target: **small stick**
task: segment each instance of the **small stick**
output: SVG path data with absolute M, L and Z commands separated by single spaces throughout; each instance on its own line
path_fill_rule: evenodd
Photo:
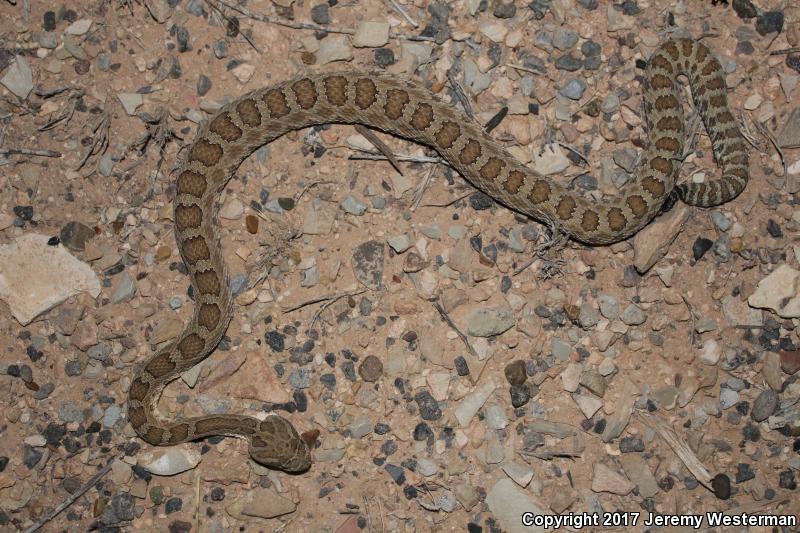
M 581 159 L 588 165 L 589 161 L 587 157 L 579 151 L 572 145 L 568 143 L 556 140 L 555 143 L 565 148 L 570 151 L 576 155 Z
M 503 66 L 515 69 L 524 72 L 530 73 L 536 75 L 541 75 L 542 73 L 533 69 L 522 66 L 512 64 L 508 63 L 504 63 Z
M 10 148 L 0 148 L 0 155 L 4 156 L 9 155 L 23 155 L 32 156 L 49 157 L 58 158 L 62 157 L 62 153 L 56 151 L 43 149 Z
M 452 321 L 447 313 L 443 308 L 437 301 L 430 302 L 440 315 L 441 319 L 447 323 L 456 333 L 465 345 L 470 354 L 477 359 L 479 359 L 477 354 L 469 342 L 467 338 L 458 328 Z
M 474 113 L 470 103 L 463 89 L 456 79 L 451 69 L 447 73 L 447 77 L 457 99 L 461 104 L 463 109 L 470 119 L 474 119 Z
M 435 163 L 450 166 L 447 161 L 437 157 L 419 156 L 403 155 L 393 154 L 394 158 L 398 161 L 417 163 Z M 348 159 L 355 160 L 387 160 L 388 158 L 382 155 L 368 152 L 351 154 Z
M 489 133 L 497 127 L 502 121 L 508 113 L 508 106 L 503 106 L 484 126 L 484 132 Z
M 419 205 L 421 201 L 425 191 L 429 184 L 435 171 L 436 167 L 431 166 L 424 179 L 420 183 L 414 192 L 412 204 L 410 208 L 412 212 L 416 210 Z
M 777 50 L 770 52 L 770 55 L 779 55 L 795 53 L 800 52 L 800 47 L 791 47 L 793 48 L 789 48 Z
M 788 171 L 787 169 L 787 165 L 784 154 L 776 139 L 774 137 L 765 126 L 765 125 L 757 121 L 753 121 L 754 125 L 755 125 L 757 130 L 768 139 L 778 154 L 782 164 L 783 170 L 783 174 L 779 177 L 785 177 Z
M 415 28 L 419 26 L 418 22 L 412 18 L 400 4 L 394 0 L 389 0 L 392 7 L 410 24 Z
M 356 124 L 355 129 L 383 154 L 386 158 L 399 174 L 404 175 L 391 149 L 370 129 L 360 124 Z
M 209 0 L 206 0 L 206 3 L 220 15 L 229 25 L 232 19 L 225 14 L 216 6 Z M 239 33 L 251 46 L 259 55 L 263 55 L 262 51 L 258 48 L 255 44 L 243 31 L 239 31 Z
M 111 470 L 113 464 L 117 458 L 112 458 L 106 465 L 85 484 L 69 496 L 68 498 L 52 511 L 46 515 L 25 531 L 25 533 L 34 533 L 54 518 L 73 503 L 90 489 L 103 477 Z

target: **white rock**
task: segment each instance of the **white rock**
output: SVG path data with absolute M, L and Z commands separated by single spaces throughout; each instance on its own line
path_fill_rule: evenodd
M 46 442 L 46 438 L 42 435 L 33 435 L 25 438 L 23 441 L 27 445 L 35 447 L 41 447 L 45 446 Z
M 70 297 L 82 292 L 86 292 L 96 298 L 100 292 L 100 281 L 90 267 L 73 256 L 62 245 L 52 246 L 47 245 L 49 237 L 35 234 L 25 234 L 6 246 L 0 246 L 0 296 L 8 305 L 13 316 L 23 325 L 30 323 L 35 317 L 61 303 Z
M 248 63 L 241 63 L 231 70 L 232 74 L 235 76 L 240 83 L 247 83 L 252 77 L 255 71 L 255 66 Z
M 360 23 L 353 38 L 353 45 L 356 47 L 380 47 L 388 44 L 390 27 L 388 22 L 376 21 L 366 21 Z
M 503 464 L 503 471 L 516 483 L 523 488 L 527 486 L 533 478 L 534 472 L 529 466 L 515 462 Z
M 507 25 L 499 22 L 484 21 L 480 24 L 479 29 L 480 33 L 481 33 L 493 41 L 498 43 L 503 42 L 508 32 Z
M 200 462 L 202 457 L 199 450 L 188 444 L 178 446 L 164 449 L 149 453 L 141 454 L 136 462 L 145 469 L 153 474 L 163 476 L 171 476 L 195 468 Z
M 546 175 L 561 173 L 569 167 L 570 162 L 559 145 L 555 144 L 547 144 L 541 151 L 537 150 L 533 155 L 533 165 L 535 170 L 540 173 Z
M 701 356 L 701 360 L 704 364 L 712 366 L 717 364 L 721 355 L 721 348 L 716 340 L 712 339 L 707 339 L 703 345 Z
M 596 463 L 594 469 L 594 474 L 591 487 L 594 492 L 607 492 L 620 495 L 626 495 L 632 491 L 635 486 L 627 478 L 611 469 L 602 463 Z
M 437 464 L 432 460 L 425 458 L 420 458 L 417 462 L 417 470 L 422 476 L 429 477 L 437 473 L 439 468 Z
M 353 57 L 349 39 L 344 35 L 330 35 L 321 41 L 319 51 L 317 54 L 317 61 L 322 65 L 337 61 L 348 61 Z
M 91 19 L 81 19 L 74 22 L 69 26 L 65 29 L 65 33 L 72 35 L 83 35 L 87 33 L 93 23 Z
M 542 533 L 546 531 L 543 527 L 523 525 L 522 518 L 523 513 L 529 512 L 539 516 L 548 513 L 545 509 L 517 486 L 511 479 L 500 479 L 489 491 L 486 498 L 486 502 L 493 515 L 496 517 L 504 531 L 508 533 Z
M 586 419 L 591 419 L 603 405 L 603 401 L 595 396 L 582 394 L 573 394 L 573 399 L 576 403 Z
M 137 109 L 142 105 L 143 101 L 143 96 L 138 93 L 118 93 L 117 96 L 125 111 L 129 116 L 135 115 Z
M 497 385 L 494 381 L 489 381 L 471 393 L 465 396 L 454 410 L 454 414 L 461 427 L 468 426 L 473 417 L 483 405 L 495 389 Z
M 755 292 L 748 298 L 748 302 L 752 307 L 769 309 L 784 318 L 800 318 L 800 272 L 783 263 L 766 277 L 760 281 Z
M 237 220 L 241 218 L 244 213 L 244 204 L 237 198 L 232 198 L 225 202 L 218 215 L 222 218 L 230 220 Z
M 394 251 L 398 253 L 402 253 L 406 251 L 410 247 L 412 243 L 410 237 L 406 234 L 391 236 L 387 238 L 387 243 Z

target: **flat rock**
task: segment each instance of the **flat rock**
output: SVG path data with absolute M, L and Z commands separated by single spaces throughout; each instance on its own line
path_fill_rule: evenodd
M 678 203 L 667 213 L 659 217 L 635 235 L 633 239 L 634 257 L 634 266 L 639 273 L 645 273 L 666 254 L 671 244 L 680 232 L 689 216 L 689 207 L 682 203 Z
M 487 492 L 486 503 L 494 516 L 500 523 L 504 531 L 508 533 L 542 533 L 546 531 L 543 527 L 533 526 L 524 526 L 522 520 L 522 513 L 529 512 L 539 515 L 546 514 L 547 510 L 522 490 L 510 479 L 501 479 Z
M 16 239 L 11 243 L 0 247 L 0 296 L 8 305 L 13 316 L 23 325 L 27 325 L 37 316 L 63 302 L 69 297 L 84 292 L 96 298 L 100 292 L 100 281 L 90 267 L 70 254 L 62 245 L 51 246 L 47 244 L 50 237 L 34 234 L 26 234 Z
M 296 504 L 291 500 L 280 494 L 273 488 L 258 488 L 249 491 L 243 499 L 233 504 L 226 509 L 232 516 L 236 517 L 240 515 L 268 519 L 278 517 L 294 512 L 296 508 Z
M 360 23 L 353 38 L 353 46 L 358 47 L 381 47 L 388 44 L 390 27 L 388 22 L 378 21 L 365 21 Z
M 195 468 L 200 462 L 202 457 L 200 451 L 196 449 L 193 445 L 186 444 L 164 449 L 160 449 L 154 452 L 142 454 L 137 458 L 137 463 L 145 469 L 153 474 L 163 476 L 171 476 Z
M 320 48 L 316 55 L 319 64 L 322 65 L 333 62 L 340 61 L 348 61 L 353 58 L 352 48 L 346 35 L 328 35 L 328 37 L 320 41 Z
M 755 292 L 748 298 L 748 302 L 752 307 L 769 309 L 784 318 L 800 318 L 800 272 L 783 263 L 759 282 Z
M 591 489 L 595 492 L 606 492 L 619 495 L 626 495 L 632 491 L 635 487 L 633 483 L 621 474 L 613 470 L 602 463 L 595 463 L 594 472 Z
M 136 111 L 143 103 L 143 95 L 136 93 L 118 93 L 117 97 L 126 113 L 130 116 L 135 115 Z
M 513 327 L 515 323 L 515 317 L 511 308 L 507 306 L 498 306 L 494 307 L 480 307 L 473 309 L 468 313 L 466 318 L 468 335 L 477 337 L 488 337 L 498 335 Z
M 494 381 L 488 381 L 471 393 L 467 394 L 454 409 L 454 414 L 461 427 L 465 427 L 469 425 L 472 419 L 493 392 L 497 386 Z
M 632 453 L 622 454 L 619 458 L 627 477 L 636 485 L 639 495 L 644 498 L 649 498 L 655 496 L 660 490 L 657 482 L 649 467 L 644 459 L 641 455 Z
M 15 56 L 14 63 L 9 66 L 2 78 L 0 78 L 0 84 L 4 85 L 8 90 L 20 98 L 25 99 L 30 93 L 33 87 L 33 80 L 32 71 L 27 61 L 21 56 Z
M 357 246 L 354 251 L 352 257 L 352 266 L 356 279 L 369 289 L 376 290 L 381 287 L 384 268 L 384 260 L 385 248 L 383 243 L 378 241 L 367 241 Z

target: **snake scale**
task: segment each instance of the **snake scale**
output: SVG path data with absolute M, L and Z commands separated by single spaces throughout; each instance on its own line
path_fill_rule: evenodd
M 749 178 L 746 146 L 728 106 L 723 69 L 706 46 L 690 39 L 676 39 L 663 42 L 647 63 L 643 84 L 643 107 L 649 136 L 636 176 L 613 198 L 593 203 L 521 164 L 464 114 L 419 85 L 381 73 L 348 71 L 304 76 L 252 92 L 228 104 L 200 128 L 194 141 L 181 157 L 174 200 L 174 220 L 177 245 L 190 274 L 196 305 L 191 321 L 178 338 L 147 361 L 134 376 L 129 390 L 128 417 L 137 434 L 151 445 L 173 445 L 217 434 L 248 437 L 250 457 L 262 465 L 290 472 L 303 472 L 311 466 L 310 446 L 286 418 L 270 414 L 264 421 L 253 417 L 225 414 L 186 418 L 167 418 L 156 408 L 165 385 L 207 357 L 220 341 L 232 315 L 232 298 L 216 226 L 216 197 L 243 160 L 259 147 L 293 130 L 326 123 L 361 124 L 430 146 L 473 185 L 501 203 L 545 223 L 555 224 L 575 240 L 589 244 L 606 244 L 626 239 L 648 224 L 674 190 L 687 205 L 714 206 L 735 198 L 745 187 Z M 721 177 L 705 182 L 674 185 L 684 146 L 684 120 L 677 79 L 682 73 L 689 79 L 693 99 L 711 139 L 716 162 L 723 168 Z

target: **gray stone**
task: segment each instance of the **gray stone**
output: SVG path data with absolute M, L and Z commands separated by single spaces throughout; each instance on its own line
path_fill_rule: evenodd
M 33 89 L 33 77 L 31 68 L 26 59 L 20 55 L 17 55 L 0 80 L 0 84 L 4 85 L 7 89 L 21 99 L 25 100 Z
M 357 216 L 362 216 L 366 211 L 368 206 L 364 203 L 349 193 L 342 201 L 340 205 L 344 211 L 350 214 Z
M 779 400 L 778 395 L 774 390 L 766 389 L 761 392 L 756 399 L 753 404 L 751 416 L 757 423 L 767 419 L 777 409 Z
M 515 323 L 515 317 L 513 312 L 509 306 L 498 306 L 496 307 L 482 307 L 471 310 L 468 314 L 466 319 L 467 323 L 467 331 L 469 335 L 477 337 L 488 337 L 498 335 L 513 327 Z
M 638 325 L 642 324 L 646 321 L 647 317 L 643 310 L 634 304 L 630 304 L 620 315 L 620 319 L 627 325 Z
M 724 410 L 732 407 L 739 402 L 739 394 L 735 391 L 728 388 L 722 388 L 720 392 L 720 399 L 719 397 L 720 408 Z

